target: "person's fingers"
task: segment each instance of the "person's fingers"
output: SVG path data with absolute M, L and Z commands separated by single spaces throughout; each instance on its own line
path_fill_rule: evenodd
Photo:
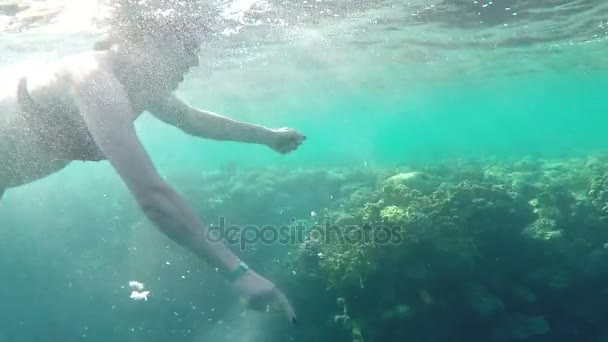
M 295 312 L 293 308 L 283 293 L 275 288 L 274 293 L 275 291 L 275 303 L 288 321 L 294 324 L 297 322 L 297 318 Z
M 282 154 L 285 154 L 295 150 L 301 145 L 306 138 L 307 137 L 297 134 L 299 135 L 291 136 L 289 137 L 273 147 L 276 151 Z
M 298 144 L 292 141 L 293 142 L 287 142 L 278 147 L 277 150 L 278 151 L 283 154 L 288 153 L 296 149 L 298 145 Z
M 283 315 L 291 324 L 296 324 L 297 320 L 297 317 L 293 308 L 283 293 L 275 287 L 273 290 L 265 294 L 251 299 L 246 302 L 246 308 L 259 312 L 267 312 L 270 307 L 275 311 Z

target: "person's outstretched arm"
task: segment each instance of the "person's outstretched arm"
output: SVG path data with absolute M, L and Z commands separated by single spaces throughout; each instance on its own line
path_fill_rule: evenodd
M 231 141 L 265 145 L 281 153 L 287 153 L 296 149 L 307 138 L 295 130 L 288 128 L 271 129 L 260 125 L 234 120 L 213 112 L 202 110 L 189 105 L 174 95 L 171 95 L 163 101 L 159 100 L 153 107 L 148 109 L 151 114 L 162 121 L 178 128 L 188 134 L 199 137 L 216 140 Z
M 128 187 L 146 216 L 165 234 L 173 240 L 203 258 L 227 276 L 240 267 L 241 261 L 224 244 L 211 241 L 207 235 L 207 229 L 197 218 L 194 212 L 176 191 L 161 178 L 137 136 L 133 124 L 134 113 L 131 111 L 128 99 L 120 84 L 111 75 L 101 73 L 84 83 L 76 85 L 76 101 L 93 138 L 110 163 Z M 296 321 L 293 310 L 283 295 L 274 285 L 251 270 L 246 270 L 234 284 L 253 305 L 261 303 L 271 305 L 279 305 L 290 320 Z

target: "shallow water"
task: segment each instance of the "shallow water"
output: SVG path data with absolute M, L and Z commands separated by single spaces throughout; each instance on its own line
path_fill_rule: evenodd
M 219 184 L 201 174 L 223 169 L 272 166 L 296 173 L 319 167 L 372 170 L 454 160 L 480 159 L 500 163 L 528 158 L 541 159 L 585 158 L 608 147 L 605 91 L 608 87 L 608 3 L 604 1 L 513 1 L 279 1 L 220 1 L 221 20 L 212 28 L 201 55 L 201 66 L 191 72 L 178 92 L 192 104 L 236 118 L 274 127 L 291 126 L 309 136 L 300 150 L 283 157 L 262 146 L 198 140 L 144 116 L 136 126 L 160 172 L 181 190 L 207 221 L 208 190 Z M 349 341 L 325 325 L 334 318 L 334 298 L 313 286 L 290 283 L 289 274 L 272 269 L 285 250 L 273 247 L 251 259 L 258 268 L 275 275 L 294 299 L 305 324 L 295 333 L 271 319 L 251 315 L 242 318 L 237 300 L 212 271 L 168 241 L 143 219 L 107 163 L 76 163 L 61 172 L 36 183 L 8 191 L 0 204 L 0 269 L 5 280 L 0 283 L 0 341 L 288 341 Z M 89 47 L 98 34 L 90 19 L 100 12 L 93 1 L 58 1 L 50 6 L 62 14 L 49 23 L 15 32 L 8 25 L 0 35 L 0 65 L 48 61 Z M 326 205 L 314 202 L 310 184 L 286 189 L 269 186 L 257 192 L 257 203 L 281 192 L 288 192 L 263 219 L 268 222 L 281 221 L 282 206 L 320 212 Z M 560 318 L 552 321 L 554 336 L 533 341 L 601 341 L 595 327 L 606 318 L 567 320 L 556 330 Z M 129 280 L 143 280 L 152 290 L 150 302 L 130 301 Z M 452 333 L 453 340 L 487 341 L 487 337 L 464 324 Z M 446 341 L 445 337 L 414 332 L 411 341 Z M 232 205 L 248 212 L 249 201 L 235 199 Z M 451 316 L 430 316 L 424 323 L 433 331 L 432 321 Z M 600 287 L 586 290 L 602 294 Z

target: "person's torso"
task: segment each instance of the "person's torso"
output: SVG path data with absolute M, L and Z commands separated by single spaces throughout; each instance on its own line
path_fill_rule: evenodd
M 74 100 L 73 91 L 74 78 L 90 72 L 90 68 L 94 67 L 97 53 L 91 53 L 74 56 L 54 65 L 42 65 L 38 68 L 31 68 L 23 72 L 15 72 L 5 80 L 0 88 L 0 188 L 7 188 L 24 184 L 45 176 L 61 169 L 72 161 L 95 161 L 104 160 L 105 156 L 96 145 Z M 25 77 L 26 91 L 19 93 L 19 82 Z M 144 111 L 139 109 L 133 116 L 133 121 Z

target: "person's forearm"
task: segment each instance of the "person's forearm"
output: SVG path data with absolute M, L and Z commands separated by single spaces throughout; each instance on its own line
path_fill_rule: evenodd
M 219 238 L 208 236 L 208 230 L 197 218 L 193 211 L 181 197 L 169 186 L 164 186 L 143 198 L 140 202 L 141 207 L 148 218 L 165 234 L 170 238 L 195 254 L 203 258 L 214 267 L 217 267 L 220 272 L 226 275 L 238 267 L 240 260 Z
M 200 110 L 191 107 L 186 116 L 186 122 L 183 128 L 185 132 L 189 134 L 209 139 L 231 141 L 260 144 L 267 144 L 272 132 L 269 128 L 259 125 L 234 120 L 212 112 Z

